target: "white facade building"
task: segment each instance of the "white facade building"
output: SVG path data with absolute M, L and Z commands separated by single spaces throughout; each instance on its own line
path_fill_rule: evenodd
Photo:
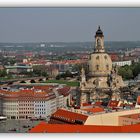
M 66 95 L 63 95 L 63 93 L 59 93 L 56 88 L 51 88 L 55 90 L 54 91 L 46 88 L 46 90 L 44 89 L 40 90 L 36 89 L 32 88 L 34 89 L 25 89 L 13 91 L 11 90 L 0 90 L 0 115 L 6 116 L 9 119 L 19 119 L 38 118 L 48 118 L 52 114 L 59 108 L 66 107 L 67 105 L 66 99 L 69 97 L 68 89 L 67 92 L 65 89 L 64 93 L 66 93 Z M 63 87 L 60 88 L 63 91 Z
M 35 101 L 34 104 L 34 117 L 41 118 L 39 117 L 43 118 L 46 118 L 50 116 L 52 114 L 57 110 L 56 105 L 56 98 L 53 98 L 55 99 L 44 101 Z
M 114 61 L 113 63 L 114 67 L 115 65 L 120 66 L 130 65 L 129 66 L 132 64 L 132 61 L 130 60 L 126 61 Z

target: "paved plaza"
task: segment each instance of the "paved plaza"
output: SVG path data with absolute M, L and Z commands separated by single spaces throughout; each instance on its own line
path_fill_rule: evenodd
M 29 128 L 30 129 L 41 122 L 42 121 L 38 121 L 24 120 L 2 120 L 4 121 L 0 121 L 0 133 L 24 133 L 28 132 Z

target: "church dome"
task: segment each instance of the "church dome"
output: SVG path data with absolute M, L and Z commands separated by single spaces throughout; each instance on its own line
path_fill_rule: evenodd
M 112 61 L 110 57 L 107 53 L 93 53 L 90 55 L 89 64 L 89 75 L 92 76 L 107 76 L 109 73 L 110 75 L 110 73 L 112 69 Z

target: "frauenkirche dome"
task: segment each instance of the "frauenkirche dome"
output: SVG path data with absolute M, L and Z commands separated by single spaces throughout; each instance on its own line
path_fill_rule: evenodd
M 115 97 L 118 101 L 120 98 L 120 88 L 124 86 L 124 83 L 121 76 L 116 72 L 118 72 L 117 67 L 112 67 L 112 61 L 109 55 L 105 52 L 104 43 L 104 36 L 102 31 L 99 25 L 97 32 L 96 30 L 95 39 L 94 52 L 91 53 L 90 56 L 88 63 L 89 68 L 88 70 L 88 74 L 85 74 L 85 72 L 84 68 L 82 68 L 81 73 L 80 92 L 80 102 L 78 99 L 78 103 L 80 103 L 82 108 L 82 104 L 91 102 L 96 99 L 103 99 L 110 98 L 110 97 L 114 99 Z
M 105 54 L 104 43 L 104 36 L 102 30 L 101 31 L 100 27 L 99 25 L 97 32 L 96 30 L 95 41 L 95 45 L 94 52 L 90 55 L 89 64 L 89 76 L 106 76 L 111 73 L 112 67 L 112 61 L 110 57 L 106 52 Z

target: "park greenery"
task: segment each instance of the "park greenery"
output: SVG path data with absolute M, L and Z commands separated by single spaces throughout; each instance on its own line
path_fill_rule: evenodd
M 136 78 L 136 75 L 137 77 L 139 73 L 140 75 L 140 62 L 138 63 L 133 63 L 133 64 L 129 66 L 127 65 L 120 67 L 119 67 L 118 72 L 119 76 L 120 74 L 124 80 L 128 80 Z
M 79 86 L 79 82 L 78 81 L 74 81 L 60 80 L 47 80 L 46 83 L 52 83 L 65 84 L 68 86 L 73 86 L 71 87 Z
M 74 75 L 69 71 L 67 69 L 67 71 L 56 76 L 56 80 L 59 80 L 63 78 L 65 81 L 67 77 L 73 78 L 75 75 Z
M 0 70 L 0 77 L 4 77 L 7 76 L 7 72 L 4 70 Z
M 71 79 L 76 77 L 77 81 L 78 80 L 81 72 L 80 72 L 82 67 L 84 68 L 86 73 L 87 73 L 88 69 L 87 65 L 75 65 L 72 69 L 72 71 L 78 72 L 74 74 L 72 74 L 69 70 L 56 76 L 56 79 L 51 81 L 47 81 L 47 82 L 56 83 L 69 84 L 67 85 L 77 86 L 78 84 L 79 83 L 70 82 L 66 83 L 67 78 L 68 79 Z M 130 66 L 128 65 L 123 66 L 118 68 L 118 74 L 122 76 L 123 80 L 127 80 L 134 79 L 138 76 L 139 73 L 140 75 L 140 62 L 138 63 L 134 63 L 131 65 Z M 40 66 L 35 66 L 33 67 L 34 71 L 32 72 L 26 72 L 21 74 L 25 74 L 28 77 L 41 76 L 45 76 L 43 77 L 49 78 L 48 72 L 46 67 Z M 0 79 L 2 80 L 7 79 L 11 79 L 12 77 L 12 75 L 6 73 L 6 70 L 0 70 Z

